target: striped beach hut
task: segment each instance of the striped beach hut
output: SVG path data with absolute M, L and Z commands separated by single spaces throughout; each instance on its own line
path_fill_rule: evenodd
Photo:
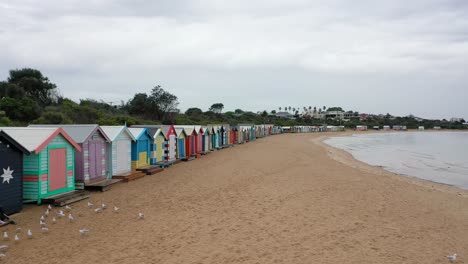
M 231 126 L 230 129 L 229 133 L 230 133 L 229 141 L 229 145 L 232 145 L 237 144 L 238 138 L 237 140 L 238 136 L 238 131 L 237 127 L 233 126 Z
M 9 127 L 7 128 L 0 128 L 12 138 L 30 152 L 30 155 L 23 155 L 23 201 L 41 203 L 43 199 L 56 195 L 74 191 L 75 189 L 75 174 L 74 161 L 75 150 L 80 153 L 81 147 L 61 128 L 15 127 Z
M 80 183 L 85 183 L 92 181 L 105 180 L 108 176 L 108 155 L 107 151 L 110 140 L 100 127 L 96 124 L 91 124 L 89 125 L 30 125 L 30 127 L 44 127 L 59 126 L 82 148 L 82 152 L 75 153 L 75 180 Z
M 132 143 L 135 139 L 126 126 L 101 126 L 101 128 L 110 140 L 110 144 L 107 151 L 108 155 L 108 178 L 121 174 L 125 174 L 131 172 L 131 149 Z
M 221 134 L 220 127 L 216 125 L 213 125 L 212 128 L 212 133 L 213 149 L 219 149 L 221 146 Z
M 203 137 L 202 142 L 202 149 L 203 153 L 206 153 L 212 150 L 211 147 L 211 133 L 209 128 L 207 127 L 203 127 L 201 128 Z
M 177 154 L 177 159 L 182 160 L 180 159 L 184 159 L 187 157 L 186 152 L 186 138 L 187 136 L 185 130 L 182 128 L 175 128 L 175 132 L 177 136 L 177 146 L 176 150 Z
M 204 153 L 204 144 L 205 140 L 204 139 L 205 137 L 204 133 L 204 129 L 201 127 L 203 126 L 195 126 L 195 129 L 197 133 L 197 137 L 196 152 L 198 154 Z
M 173 125 L 166 125 L 161 127 L 162 131 L 165 135 L 167 139 L 167 144 L 166 149 L 167 147 L 167 153 L 166 160 L 171 163 L 172 163 L 177 160 L 177 141 L 178 135 Z
M 23 202 L 23 155 L 27 155 L 31 154 L 28 150 L 11 137 L 4 131 L 0 129 L 0 192 L 1 196 L 0 203 L 0 208 L 8 215 L 16 213 L 21 211 Z
M 134 171 L 138 168 L 147 167 L 150 163 L 150 154 L 151 146 L 153 139 L 147 128 L 133 128 L 127 128 L 136 140 L 132 142 L 131 152 L 131 156 L 132 160 L 131 167 L 132 171 Z

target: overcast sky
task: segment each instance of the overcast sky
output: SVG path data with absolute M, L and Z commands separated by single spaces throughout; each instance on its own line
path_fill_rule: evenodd
M 76 101 L 80 98 L 92 98 L 112 102 L 126 101 L 137 92 L 149 92 L 153 86 L 159 84 L 179 98 L 180 108 L 197 107 L 206 110 L 212 103 L 223 102 L 226 110 L 271 110 L 279 107 L 328 106 L 341 106 L 347 110 L 375 113 L 408 114 L 429 118 L 468 117 L 468 0 L 401 0 L 387 1 L 365 0 L 361 1 L 337 0 L 252 0 L 220 1 L 216 0 L 144 1 L 104 0 L 100 1 L 70 0 L 55 1 L 45 0 L 0 0 L 0 80 L 6 79 L 10 69 L 28 67 L 38 68 L 53 82 L 57 84 L 62 94 Z

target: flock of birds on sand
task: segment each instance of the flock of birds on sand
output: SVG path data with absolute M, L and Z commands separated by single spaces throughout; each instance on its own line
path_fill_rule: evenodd
M 57 210 L 56 215 L 51 218 L 52 225 L 57 223 L 57 218 L 63 218 L 67 217 L 67 221 L 71 223 L 75 221 L 75 217 L 72 214 L 72 207 L 66 205 L 65 210 L 67 211 L 68 215 L 62 210 Z M 52 206 L 48 205 L 47 209 L 41 217 L 40 216 L 39 222 L 42 233 L 48 233 L 49 229 L 46 220 L 52 213 Z M 90 202 L 87 202 L 87 206 L 89 209 L 93 209 L 95 213 L 102 213 L 107 207 L 106 203 L 101 203 L 101 205 L 94 209 L 94 204 Z M 8 256 L 4 252 L 8 250 L 9 246 L 7 245 L 0 245 L 0 261 Z M 22 228 L 17 228 L 14 238 L 15 243 L 17 243 L 21 240 L 19 235 L 22 231 Z M 91 229 L 78 229 L 80 235 L 84 236 L 90 233 Z M 457 259 L 457 254 L 456 254 L 446 256 L 450 262 L 455 262 Z M 27 229 L 26 235 L 28 239 L 33 239 L 33 234 L 31 229 Z M 4 231 L 3 234 L 3 241 L 9 241 L 10 239 L 8 232 Z M 142 221 L 145 216 L 141 211 L 136 218 Z M 113 213 L 118 213 L 120 209 L 116 206 L 113 206 Z M 77 212 L 78 216 L 81 216 L 81 212 Z
M 65 211 L 61 209 L 57 210 L 53 216 L 52 212 L 53 208 L 49 204 L 46 210 L 39 220 L 40 229 L 42 233 L 49 233 L 49 227 L 45 220 L 51 218 L 51 223 L 56 224 L 58 219 L 65 218 L 69 223 L 73 223 L 76 219 L 72 213 L 73 207 L 66 205 L 65 207 Z M 87 208 L 92 209 L 96 213 L 101 213 L 109 207 L 105 203 L 101 203 L 101 205 L 96 207 L 93 203 L 88 201 L 87 204 Z M 0 245 L 0 261 L 8 256 L 5 253 L 10 247 L 7 245 Z M 18 227 L 13 238 L 14 243 L 19 243 L 21 239 L 22 228 Z M 92 231 L 89 229 L 78 229 L 79 233 L 82 237 L 87 235 Z M 4 230 L 2 237 L 4 241 L 10 241 L 10 236 L 8 232 Z M 26 233 L 26 237 L 29 239 L 33 239 L 33 232 L 29 228 Z M 143 220 L 145 216 L 142 212 L 139 212 L 137 216 L 137 220 Z M 119 213 L 120 208 L 114 205 L 113 210 L 114 213 Z M 82 216 L 82 212 L 77 212 L 77 216 Z

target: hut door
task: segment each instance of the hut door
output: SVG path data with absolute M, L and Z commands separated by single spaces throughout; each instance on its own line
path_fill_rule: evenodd
M 98 178 L 102 176 L 102 143 L 98 141 L 91 141 L 89 144 L 89 169 L 90 179 L 94 179 Z
M 169 141 L 169 150 L 168 148 L 169 154 L 169 160 L 171 160 L 171 161 L 176 159 L 176 139 L 175 135 L 170 135 L 169 138 L 168 143 Z
M 116 173 L 124 173 L 130 171 L 130 142 L 124 141 L 117 141 L 116 148 L 116 157 L 117 155 L 116 162 L 117 164 Z
M 58 149 L 53 149 L 49 150 L 49 191 L 52 191 L 64 188 L 67 186 L 66 171 L 66 148 L 60 148 Z

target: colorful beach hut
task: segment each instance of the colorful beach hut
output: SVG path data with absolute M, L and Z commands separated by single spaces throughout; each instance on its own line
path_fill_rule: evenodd
M 75 179 L 77 182 L 85 184 L 93 180 L 93 182 L 107 179 L 108 175 L 108 156 L 107 151 L 110 140 L 100 127 L 96 124 L 92 124 L 88 125 L 59 125 L 81 148 L 83 151 L 75 153 Z M 57 125 L 32 125 L 29 127 L 46 127 L 57 126 Z
M 136 128 L 132 127 L 128 129 L 135 139 L 135 141 L 132 141 L 131 152 L 131 160 L 132 158 L 131 167 L 132 171 L 135 171 L 136 169 L 145 167 L 150 165 L 150 154 L 151 146 L 153 139 L 147 128 Z
M 197 154 L 201 154 L 205 152 L 204 149 L 204 137 L 205 137 L 204 133 L 204 129 L 200 126 L 195 126 L 195 129 L 197 133 L 197 137 L 196 152 Z
M 186 152 L 186 138 L 187 136 L 185 130 L 182 128 L 175 128 L 175 132 L 177 136 L 177 145 L 176 149 L 177 153 L 177 159 L 182 160 L 180 159 L 184 159 L 187 157 Z
M 41 203 L 43 199 L 56 195 L 74 191 L 75 189 L 75 178 L 74 157 L 75 151 L 80 152 L 82 148 L 61 128 L 15 127 L 9 127 L 7 128 L 0 128 L 12 138 L 30 152 L 30 155 L 23 155 L 23 201 Z
M 131 172 L 131 149 L 132 143 L 135 139 L 126 126 L 101 126 L 101 128 L 110 140 L 110 144 L 107 151 L 108 155 L 108 178 L 121 174 L 125 174 Z
M 167 139 L 167 147 L 166 145 L 167 151 L 166 160 L 171 163 L 177 160 L 177 138 L 178 136 L 175 129 L 173 125 L 169 125 L 165 126 L 161 127 L 163 133 L 166 135 Z
M 0 201 L 0 208 L 8 215 L 16 213 L 21 211 L 23 202 L 23 155 L 27 155 L 31 154 L 28 150 L 11 137 L 4 131 L 0 129 L 0 192 L 1 196 Z
M 203 153 L 207 153 L 207 152 L 211 151 L 211 145 L 212 147 L 211 140 L 211 134 L 210 129 L 207 128 L 209 127 L 203 127 L 201 128 L 203 137 L 202 142 L 202 149 Z

